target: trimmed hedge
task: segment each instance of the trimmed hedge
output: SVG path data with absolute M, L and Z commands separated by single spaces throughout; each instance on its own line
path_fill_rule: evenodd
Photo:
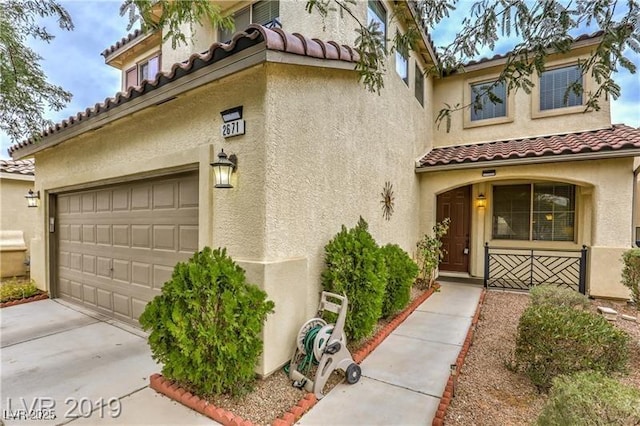
M 388 274 L 384 256 L 368 230 L 367 222 L 361 217 L 357 225 L 353 229 L 348 229 L 343 225 L 341 230 L 325 247 L 325 263 L 327 268 L 321 275 L 323 290 L 347 296 L 349 302 L 345 327 L 345 333 L 348 339 L 357 340 L 367 337 L 372 333 L 376 324 L 382 313 L 383 301 Z
M 590 306 L 589 299 L 584 295 L 576 291 L 566 287 L 560 287 L 553 285 L 549 285 L 545 284 L 536 286 L 530 290 L 531 302 L 532 305 L 545 305 L 549 306 L 579 308 L 585 310 Z
M 418 273 L 418 266 L 402 248 L 394 244 L 389 244 L 381 248 L 386 264 L 388 275 L 385 291 L 385 295 L 383 303 L 382 312 L 382 317 L 388 317 L 403 309 L 409 303 L 411 295 L 411 287 Z
M 534 305 L 527 308 L 520 318 L 516 341 L 515 360 L 518 368 L 525 373 L 540 390 L 548 390 L 554 377 L 587 370 L 601 371 L 606 373 L 623 370 L 627 362 L 629 337 L 625 332 L 610 324 L 601 316 L 567 307 L 557 307 L 545 305 Z
M 261 334 L 268 313 L 273 312 L 274 302 L 266 300 L 266 293 L 254 285 L 247 283 L 244 270 L 226 255 L 226 250 L 206 248 L 196 254 L 186 263 L 178 263 L 173 272 L 171 280 L 164 284 L 161 295 L 155 297 L 147 306 L 139 320 L 144 329 L 150 331 L 149 342 L 154 359 L 163 364 L 162 374 L 168 378 L 177 381 L 201 396 L 224 393 L 238 395 L 250 390 L 255 378 L 254 368 L 263 349 Z
M 572 425 L 640 425 L 640 390 L 624 385 L 615 380 L 597 372 L 583 372 L 570 376 L 561 376 L 554 379 L 548 400 L 536 422 L 539 426 Z

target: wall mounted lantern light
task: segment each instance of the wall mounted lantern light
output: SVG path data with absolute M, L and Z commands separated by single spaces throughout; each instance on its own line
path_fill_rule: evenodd
M 223 111 L 220 113 L 224 122 L 226 123 L 237 120 L 242 119 L 243 115 L 243 106 L 240 106 L 232 108 Z
M 38 191 L 34 193 L 33 190 L 30 189 L 25 197 L 27 201 L 27 206 L 31 208 L 32 207 L 38 207 L 40 196 L 40 192 Z
M 237 165 L 237 157 L 233 154 L 229 157 L 222 149 L 218 156 L 218 161 L 211 163 L 214 173 L 215 188 L 234 188 L 231 184 L 231 176 Z
M 486 203 L 487 201 L 485 195 L 482 193 L 480 193 L 476 198 L 476 206 L 481 209 L 483 209 L 486 207 Z

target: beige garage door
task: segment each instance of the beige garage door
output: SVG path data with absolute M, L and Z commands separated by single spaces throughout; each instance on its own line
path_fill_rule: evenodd
M 58 279 L 57 296 L 83 305 L 107 315 L 136 324 L 147 302 L 160 293 L 163 283 L 170 279 L 173 268 L 177 262 L 188 259 L 198 249 L 198 174 L 189 174 L 159 179 L 141 181 L 102 188 L 59 195 L 57 199 L 58 269 Z

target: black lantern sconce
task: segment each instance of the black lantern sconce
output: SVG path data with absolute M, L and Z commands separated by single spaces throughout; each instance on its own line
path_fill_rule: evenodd
M 218 155 L 218 161 L 211 163 L 214 173 L 214 188 L 234 188 L 231 184 L 231 177 L 233 172 L 237 167 L 237 159 L 236 155 L 227 156 L 223 149 Z
M 38 191 L 34 193 L 33 190 L 30 189 L 25 197 L 27 201 L 27 206 L 30 208 L 34 207 L 38 207 L 39 203 L 40 196 L 40 192 Z

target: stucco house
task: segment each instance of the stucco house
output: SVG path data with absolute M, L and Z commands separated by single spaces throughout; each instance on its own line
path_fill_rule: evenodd
M 234 15 L 238 31 L 234 35 L 205 26 L 194 29 L 193 44 L 172 49 L 158 33 L 134 33 L 102 52 L 106 63 L 123 71 L 123 91 L 43 132 L 39 140 L 28 140 L 9 148 L 14 159 L 35 156 L 38 166 L 37 188 L 43 197 L 32 247 L 32 274 L 52 295 L 134 324 L 147 302 L 157 294 L 176 263 L 204 246 L 223 246 L 277 305 L 264 330 L 265 349 L 258 372 L 267 375 L 287 361 L 299 326 L 316 311 L 325 245 L 343 224 L 353 226 L 362 215 L 379 243 L 394 242 L 413 254 L 416 241 L 442 217 L 451 217 L 452 224 L 441 274 L 471 278 L 484 276 L 484 243 L 515 249 L 570 250 L 587 246 L 586 291 L 596 296 L 627 297 L 626 289 L 619 284 L 620 253 L 632 245 L 633 157 L 640 154 L 640 130 L 610 123 L 609 99 L 601 99 L 601 110 L 583 113 L 585 97 L 570 98 L 570 105 L 556 103 L 569 78 L 583 78 L 588 91 L 590 76 L 575 76 L 575 62 L 598 42 L 598 34 L 579 38 L 568 54 L 551 58 L 549 72 L 541 77 L 545 90 L 504 95 L 503 108 L 457 111 L 449 133 L 433 123 L 444 102 L 454 104 L 469 98 L 471 91 L 494 78 L 504 61 L 500 56 L 468 65 L 466 72 L 438 78 L 423 73 L 437 58 L 427 34 L 423 33 L 418 50 L 405 57 L 397 53 L 389 58 L 385 86 L 380 95 L 367 92 L 358 81 L 353 27 L 336 15 L 326 21 L 305 11 L 305 2 L 245 1 L 230 3 L 226 12 Z M 357 2 L 353 11 L 363 20 L 378 20 L 388 36 L 406 30 L 391 18 L 391 1 Z M 213 163 L 221 163 L 222 151 L 237 162 L 230 181 L 215 187 Z M 387 219 L 381 211 L 381 190 L 392 184 L 395 202 L 393 214 Z
M 26 276 L 29 272 L 29 258 L 30 254 L 29 247 L 39 215 L 36 208 L 29 208 L 28 203 L 25 197 L 34 190 L 35 172 L 35 165 L 32 159 L 24 160 L 0 160 L 0 278 L 11 278 L 15 276 Z

